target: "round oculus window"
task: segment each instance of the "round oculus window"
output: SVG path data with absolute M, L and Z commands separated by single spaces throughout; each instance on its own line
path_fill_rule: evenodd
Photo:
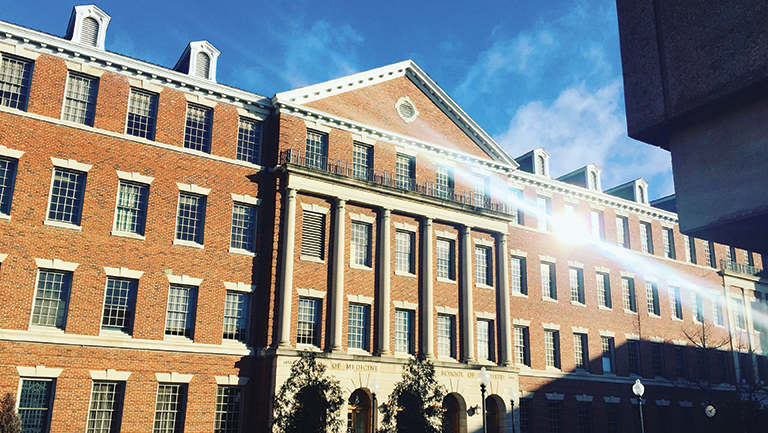
M 396 110 L 400 117 L 407 123 L 414 121 L 417 117 L 419 113 L 412 101 L 407 97 L 401 97 L 395 105 Z

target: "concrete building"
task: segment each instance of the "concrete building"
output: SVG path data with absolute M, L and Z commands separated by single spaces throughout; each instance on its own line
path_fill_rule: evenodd
M 544 148 L 513 159 L 411 60 L 267 97 L 216 83 L 217 49 L 206 41 L 190 42 L 173 68 L 164 68 L 104 50 L 109 15 L 92 5 L 75 7 L 64 38 L 0 21 L 0 318 L 0 393 L 15 393 L 26 431 L 77 432 L 209 432 L 270 431 L 272 400 L 301 350 L 314 350 L 343 388 L 349 431 L 368 433 L 374 423 L 372 381 L 380 383 L 379 403 L 393 390 L 406 359 L 417 354 L 431 359 L 448 394 L 444 402 L 446 432 L 478 431 L 483 421 L 472 408 L 482 401 L 476 378 L 482 365 L 492 373 L 487 402 L 490 431 L 627 431 L 637 418 L 630 385 L 639 377 L 646 383 L 646 421 L 662 427 L 707 427 L 701 404 L 717 404 L 740 384 L 768 380 L 763 347 L 766 282 L 759 274 L 762 256 L 680 235 L 676 213 L 648 204 L 648 184 L 641 179 L 604 191 L 598 166 L 590 165 L 553 180 Z M 699 331 L 724 345 L 695 342 Z

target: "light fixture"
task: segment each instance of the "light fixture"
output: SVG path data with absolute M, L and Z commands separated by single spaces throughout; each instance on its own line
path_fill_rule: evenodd
M 371 387 L 371 391 L 374 396 L 379 393 L 379 385 L 375 378 L 373 379 Z
M 644 393 L 645 388 L 643 384 L 641 383 L 640 379 L 636 379 L 636 382 L 633 384 L 632 389 L 633 392 L 637 397 L 639 407 L 639 411 L 641 430 L 642 433 L 645 433 L 643 415 L 643 401 L 642 397 Z
M 481 389 L 482 409 L 483 433 L 487 433 L 486 416 L 486 403 L 485 398 L 486 390 L 488 386 L 490 381 L 490 377 L 485 367 L 482 367 L 480 372 L 477 377 L 477 379 Z

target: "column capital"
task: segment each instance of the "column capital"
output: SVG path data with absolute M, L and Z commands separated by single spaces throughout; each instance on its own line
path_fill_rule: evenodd
M 344 197 L 336 197 L 337 203 L 340 206 L 345 206 L 345 205 L 348 200 L 348 198 Z

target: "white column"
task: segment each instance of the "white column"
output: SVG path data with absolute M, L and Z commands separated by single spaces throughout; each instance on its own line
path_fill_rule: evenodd
M 346 200 L 339 198 L 337 201 L 334 232 L 333 268 L 332 273 L 331 302 L 331 315 L 330 344 L 332 352 L 343 351 L 342 340 L 344 294 L 345 230 L 345 208 Z
M 498 232 L 497 237 L 498 241 L 497 250 L 499 276 L 498 283 L 498 290 L 500 291 L 499 302 L 501 302 L 499 325 L 500 333 L 499 338 L 499 342 L 501 346 L 501 355 L 500 364 L 508 366 L 513 365 L 512 346 L 511 318 L 510 303 L 510 283 L 507 240 L 507 234 Z
M 425 217 L 422 226 L 422 247 L 421 251 L 422 273 L 421 271 L 422 283 L 421 315 L 423 326 L 421 333 L 421 352 L 427 358 L 433 358 L 434 336 L 434 325 L 433 278 L 433 251 L 432 228 L 433 219 Z
M 380 225 L 381 234 L 379 242 L 380 251 L 379 274 L 380 289 L 379 298 L 377 301 L 379 313 L 378 326 L 379 330 L 378 337 L 379 355 L 388 355 L 391 353 L 389 349 L 390 339 L 390 306 L 391 302 L 390 298 L 391 272 L 391 209 L 383 209 Z
M 281 272 L 280 301 L 280 312 L 277 341 L 279 347 L 290 347 L 290 340 L 292 304 L 293 271 L 296 219 L 296 189 L 287 189 L 286 193 L 285 210 L 285 219 L 283 223 L 284 232 L 283 236 Z
M 461 290 L 462 296 L 461 309 L 462 333 L 461 340 L 463 343 L 463 362 L 475 362 L 474 349 L 474 331 L 473 292 L 473 278 L 472 265 L 473 249 L 470 226 L 463 226 L 462 231 L 461 260 L 462 273 Z

